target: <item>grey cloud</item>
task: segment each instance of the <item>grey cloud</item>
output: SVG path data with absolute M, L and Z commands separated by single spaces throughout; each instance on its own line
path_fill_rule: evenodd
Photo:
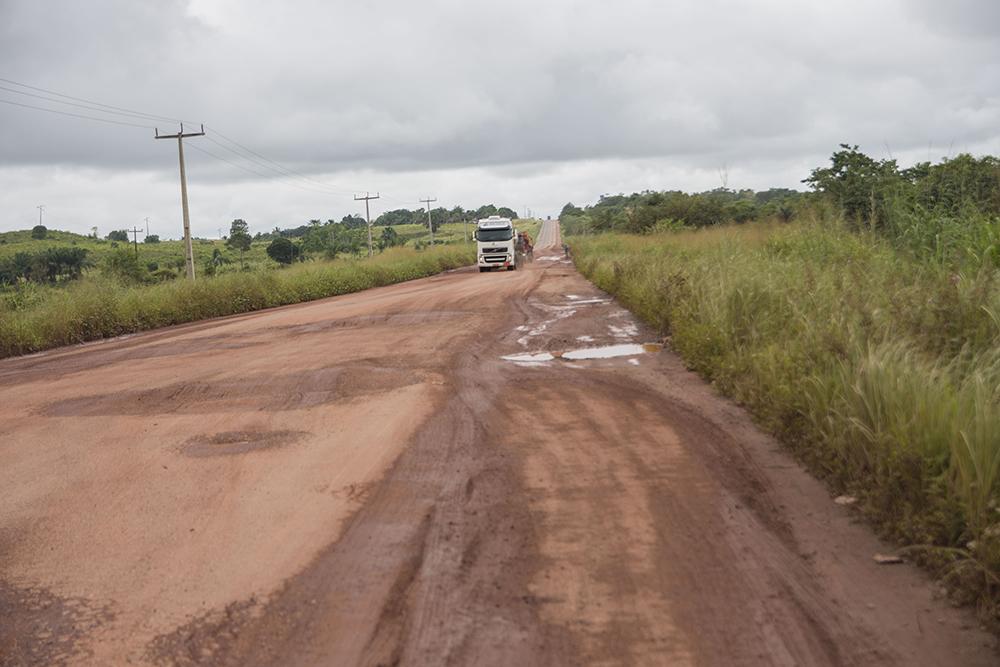
M 498 175 L 527 164 L 561 184 L 560 163 L 581 164 L 567 174 L 607 174 L 588 165 L 636 160 L 677 166 L 667 175 L 690 174 L 687 183 L 664 183 L 662 187 L 692 187 L 723 165 L 754 165 L 760 180 L 787 179 L 790 168 L 828 154 L 842 140 L 874 150 L 921 151 L 930 143 L 999 150 L 1000 8 L 993 1 L 944 3 L 921 0 L 875 3 L 853 0 L 836 3 L 621 0 L 613 5 L 577 0 L 478 2 L 380 0 L 374 3 L 242 0 L 46 2 L 5 0 L 0 6 L 0 76 L 110 104 L 208 123 L 274 160 L 311 174 L 368 174 L 370 179 L 410 184 L 415 172 L 448 184 L 444 174 L 485 166 Z M 7 170 L 32 166 L 157 174 L 165 183 L 174 177 L 176 154 L 144 129 L 102 125 L 0 105 L 0 154 Z M 205 185 L 245 187 L 257 177 L 192 151 L 191 166 Z M 197 145 L 236 162 L 240 159 L 209 141 Z M 56 106 L 0 90 L 0 99 Z

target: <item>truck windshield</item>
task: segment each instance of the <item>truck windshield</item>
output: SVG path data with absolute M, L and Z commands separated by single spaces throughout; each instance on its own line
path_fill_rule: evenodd
M 481 229 L 477 230 L 477 240 L 488 242 L 507 241 L 513 237 L 513 231 L 510 227 L 505 229 Z

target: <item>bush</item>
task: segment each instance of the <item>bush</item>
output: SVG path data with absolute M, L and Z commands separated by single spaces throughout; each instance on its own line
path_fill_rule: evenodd
M 137 255 L 126 249 L 120 249 L 106 255 L 103 259 L 100 266 L 101 273 L 106 277 L 128 284 L 139 284 L 148 280 L 148 271 L 141 263 Z
M 291 264 L 294 260 L 296 256 L 296 249 L 294 243 L 285 237 L 280 237 L 273 240 L 268 246 L 266 250 L 267 255 L 273 260 L 281 264 Z

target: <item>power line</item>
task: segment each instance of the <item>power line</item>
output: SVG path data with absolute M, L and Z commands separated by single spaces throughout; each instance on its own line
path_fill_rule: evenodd
M 60 97 L 101 107 L 130 114 L 144 116 L 153 120 L 160 120 L 174 122 L 178 123 L 185 122 L 192 124 L 198 124 L 192 121 L 184 121 L 180 119 L 156 115 L 98 102 L 68 95 L 4 78 L 0 78 L 0 82 L 2 82 Z
M 142 125 L 118 120 L 95 117 L 71 112 L 68 112 L 15 102 L 10 100 L 0 99 L 0 103 L 3 103 L 25 108 L 43 111 L 50 113 L 78 118 L 85 119 L 112 124 L 134 127 L 145 129 L 156 129 L 152 126 Z
M 333 195 L 351 195 L 355 191 L 341 190 L 286 166 L 244 145 L 213 127 L 208 127 L 211 132 L 236 148 L 230 147 L 216 140 L 211 136 L 205 136 L 212 143 L 255 166 L 273 173 L 286 180 L 286 184 L 310 192 Z M 141 120 L 158 120 L 181 123 L 192 122 L 108 104 L 39 87 L 0 77 L 0 82 L 80 103 L 78 104 L 1 86 L 0 90 L 31 97 L 54 103 L 75 107 L 103 114 L 114 115 Z M 33 105 L 1 98 L 0 103 L 70 117 L 129 127 L 155 130 L 155 126 L 77 113 Z M 250 168 L 192 144 L 190 147 L 215 159 L 262 178 L 274 178 L 269 174 Z M 413 199 L 405 200 L 383 194 L 386 199 L 407 205 L 418 204 L 424 201 Z M 299 179 L 300 184 L 291 179 Z
M 336 189 L 325 183 L 312 178 L 301 173 L 263 155 L 243 145 L 214 128 L 208 125 L 209 129 L 221 138 L 248 153 L 269 163 L 287 174 L 296 176 L 302 179 L 327 188 Z M 210 141 L 234 153 L 239 154 L 236 150 L 225 146 L 213 140 L 209 137 Z M 353 190 L 345 190 L 338 192 L 344 194 L 353 194 Z M 250 160 L 246 156 L 240 156 Z
M 228 159 L 210 151 L 192 144 L 189 147 L 213 158 L 249 173 L 265 179 L 273 179 L 273 175 L 261 172 Z M 287 180 L 287 177 L 281 177 L 286 179 L 283 184 L 288 186 L 297 188 L 307 192 L 330 195 L 340 195 L 338 193 L 305 186 L 293 181 Z
M 206 139 L 223 149 L 261 168 L 267 169 L 285 179 L 292 179 L 293 176 L 264 162 L 245 155 L 215 140 L 210 136 L 206 136 Z M 304 177 L 297 177 L 297 179 L 307 184 L 311 191 L 319 191 L 328 194 L 343 195 L 345 196 L 350 193 L 333 189 L 321 184 L 321 191 L 317 186 L 311 184 L 320 182 Z M 264 177 L 271 177 L 268 175 L 255 172 Z
M 50 102 L 65 105 L 117 116 L 136 118 L 142 120 L 156 120 L 144 114 L 138 114 L 109 111 L 102 109 L 97 106 L 64 101 L 51 97 L 36 94 L 18 90 L 4 86 L 0 86 L 0 90 L 39 99 Z

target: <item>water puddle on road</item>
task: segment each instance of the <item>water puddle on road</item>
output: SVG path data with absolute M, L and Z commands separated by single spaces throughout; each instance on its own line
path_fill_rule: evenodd
M 537 365 L 558 359 L 569 361 L 603 359 L 627 356 L 632 357 L 646 353 L 652 353 L 660 351 L 664 346 L 660 343 L 649 343 L 637 344 L 629 343 L 576 349 L 563 352 L 546 352 L 515 354 L 502 356 L 501 359 L 517 363 L 521 365 Z M 638 365 L 638 361 L 633 359 L 629 362 Z
M 522 363 L 529 362 L 540 362 L 551 361 L 555 358 L 551 353 L 543 352 L 544 353 L 506 355 L 501 357 L 503 360 Z
M 655 343 L 637 344 L 631 343 L 578 349 L 565 352 L 560 357 L 564 359 L 580 360 L 587 359 L 601 359 L 625 356 L 633 356 L 649 352 L 654 352 L 662 349 L 662 344 Z

